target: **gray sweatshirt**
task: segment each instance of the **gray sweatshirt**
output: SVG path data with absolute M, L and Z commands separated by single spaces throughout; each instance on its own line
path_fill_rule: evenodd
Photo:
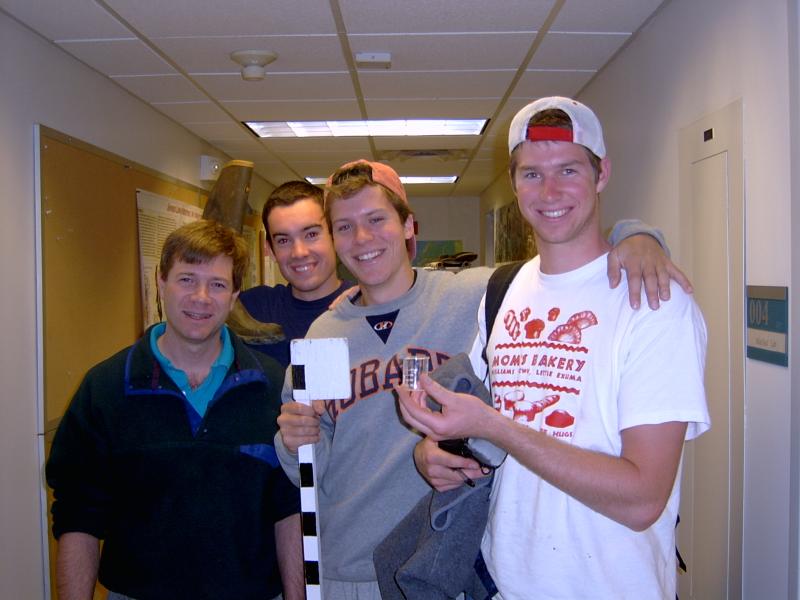
M 413 448 L 421 437 L 401 423 L 392 389 L 401 382 L 400 358 L 411 353 L 428 354 L 433 369 L 451 356 L 470 347 L 477 330 L 477 310 L 491 271 L 485 268 L 473 268 L 454 275 L 448 272 L 416 270 L 416 281 L 410 290 L 393 302 L 366 307 L 344 302 L 315 321 L 306 336 L 311 338 L 348 337 L 353 395 L 349 400 L 328 402 L 327 411 L 322 420 L 322 440 L 317 444 L 316 451 L 323 570 L 325 579 L 349 581 L 376 581 L 372 557 L 374 548 L 430 489 L 413 465 Z M 278 435 L 275 442 L 279 457 L 289 477 L 299 484 L 297 457 L 288 452 Z M 283 392 L 283 401 L 291 401 L 291 388 L 288 380 Z

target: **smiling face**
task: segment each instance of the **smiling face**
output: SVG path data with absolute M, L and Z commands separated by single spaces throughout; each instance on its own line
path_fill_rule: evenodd
M 515 151 L 515 165 L 513 183 L 522 215 L 533 226 L 543 271 L 551 273 L 565 272 L 587 263 L 609 249 L 601 233 L 599 215 L 599 194 L 606 186 L 610 172 L 610 161 L 605 157 L 601 162 L 600 172 L 596 175 L 585 149 L 578 144 L 558 141 L 523 142 Z
M 352 196 L 335 200 L 330 207 L 330 213 L 335 249 L 341 260 L 358 281 L 365 304 L 378 304 L 391 301 L 405 293 L 413 284 L 413 273 L 405 241 L 413 236 L 413 216 L 409 215 L 404 223 L 380 186 L 368 185 Z
M 322 298 L 334 292 L 339 286 L 340 282 L 336 275 L 336 257 L 332 239 L 325 220 L 322 207 L 312 199 L 303 199 L 287 206 L 277 206 L 271 209 L 267 218 L 271 251 L 284 278 L 291 284 L 293 297 L 308 301 Z
M 171 345 L 207 346 L 218 343 L 220 331 L 240 292 L 233 290 L 232 259 L 228 256 L 220 255 L 207 262 L 194 264 L 187 263 L 180 259 L 176 259 L 165 278 L 158 278 L 159 290 L 164 308 L 167 324 L 164 336 L 166 342 Z

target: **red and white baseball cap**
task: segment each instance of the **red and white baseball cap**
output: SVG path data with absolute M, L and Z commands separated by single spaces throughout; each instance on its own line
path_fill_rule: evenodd
M 605 157 L 606 152 L 601 124 L 592 110 L 578 101 L 564 97 L 554 96 L 539 99 L 525 106 L 515 115 L 510 126 L 508 139 L 509 155 L 521 143 L 525 141 L 566 141 L 582 145 L 587 148 L 601 159 Z M 572 132 L 558 127 L 538 126 L 529 127 L 530 120 L 538 113 L 549 109 L 560 109 L 568 115 L 572 123 Z
M 359 159 L 344 164 L 335 171 L 337 172 L 348 169 L 362 164 L 368 166 L 371 170 L 371 175 L 372 181 L 386 188 L 391 191 L 411 210 L 404 187 L 396 171 L 386 164 L 374 161 L 370 161 L 365 159 Z M 412 262 L 416 255 L 416 222 L 415 220 L 413 236 L 405 241 L 409 257 Z M 327 205 L 328 197 L 327 190 L 331 187 L 332 183 L 333 173 L 328 179 L 325 188 L 325 202 Z

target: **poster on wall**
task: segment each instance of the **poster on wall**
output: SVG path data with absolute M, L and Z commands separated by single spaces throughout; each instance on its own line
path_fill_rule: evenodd
M 495 264 L 499 265 L 507 262 L 530 259 L 537 254 L 536 246 L 533 231 L 530 225 L 522 216 L 516 200 L 495 209 L 494 240 Z
M 138 227 L 143 325 L 145 329 L 162 320 L 157 298 L 156 273 L 162 247 L 166 238 L 172 231 L 185 224 L 202 218 L 202 208 L 143 190 L 137 188 L 137 221 Z

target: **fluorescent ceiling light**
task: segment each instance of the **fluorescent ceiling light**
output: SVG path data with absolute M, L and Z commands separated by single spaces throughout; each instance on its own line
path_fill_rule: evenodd
M 433 177 L 417 176 L 400 176 L 400 179 L 403 184 L 451 184 L 457 182 L 458 176 L 454 175 L 452 176 L 437 176 Z M 324 185 L 327 181 L 327 177 L 306 177 L 306 180 L 310 183 L 317 185 Z
M 405 119 L 407 120 L 353 121 L 304 121 L 286 122 L 250 121 L 245 123 L 258 137 L 339 137 L 358 136 L 362 137 L 399 136 L 437 136 L 480 135 L 487 123 L 487 119 Z

